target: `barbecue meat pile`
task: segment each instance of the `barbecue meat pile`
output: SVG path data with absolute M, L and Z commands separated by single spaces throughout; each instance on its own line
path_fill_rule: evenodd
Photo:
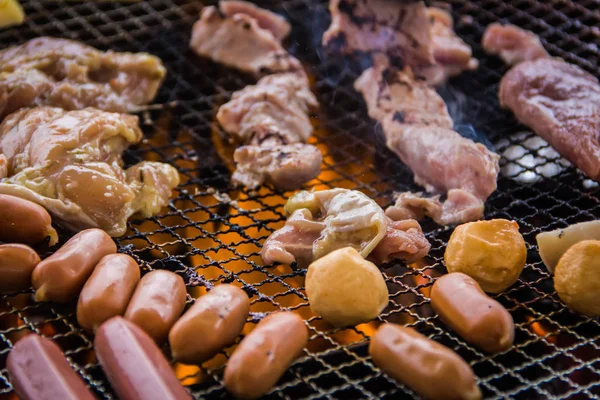
M 285 209 L 290 216 L 284 227 L 273 233 L 264 244 L 261 255 L 266 264 L 277 262 L 290 264 L 295 261 L 301 266 L 306 267 L 313 261 L 335 250 L 349 246 L 354 248 L 365 258 L 370 257 L 377 262 L 386 262 L 396 259 L 413 262 L 423 258 L 429 251 L 430 245 L 422 232 L 420 225 L 414 220 L 395 222 L 386 217 L 380 206 L 361 192 L 344 189 L 332 189 L 323 191 L 313 192 L 301 191 L 289 199 Z
M 545 58 L 549 57 L 538 36 L 530 32 L 513 25 L 502 25 L 498 23 L 494 23 L 487 27 L 482 40 L 482 45 L 485 51 L 490 54 L 497 55 L 508 65 L 515 65 L 521 62 L 534 60 L 540 58 Z
M 600 86 L 598 79 L 576 66 L 559 59 L 541 58 L 536 60 L 522 62 L 511 69 L 502 79 L 499 92 L 501 105 L 511 110 L 520 122 L 530 127 L 560 153 L 564 157 L 573 163 L 592 179 L 600 181 Z
M 401 59 L 405 63 L 411 66 L 430 65 L 434 64 L 434 57 L 429 26 L 429 18 L 425 5 L 420 1 L 376 0 L 330 0 L 329 7 L 333 21 L 323 36 L 323 45 L 339 53 L 368 52 L 380 52 L 394 59 Z
M 145 53 L 120 53 L 111 51 L 103 52 L 89 46 L 71 40 L 42 37 L 28 41 L 24 44 L 0 51 L 0 119 L 5 116 L 23 107 L 46 105 L 72 110 L 93 107 L 109 111 L 120 112 L 134 111 L 153 100 L 167 72 L 159 58 Z
M 423 81 L 417 80 L 409 69 L 399 71 L 388 65 L 382 57 L 378 57 L 374 66 L 364 72 L 355 82 L 355 89 L 363 94 L 370 116 L 381 123 L 386 139 L 387 146 L 398 155 L 403 162 L 413 170 L 416 183 L 433 193 L 448 193 L 448 198 L 442 205 L 438 200 L 421 199 L 420 202 L 427 202 L 426 213 L 411 213 L 412 206 L 402 212 L 412 217 L 426 215 L 443 225 L 479 219 L 483 216 L 484 202 L 496 188 L 496 180 L 499 170 L 498 161 L 500 157 L 483 146 L 463 137 L 452 129 L 452 122 L 445 104 L 439 95 Z M 399 208 L 407 208 L 400 204 L 395 204 Z M 402 215 L 396 211 L 391 216 Z
M 194 24 L 190 46 L 198 55 L 209 58 L 218 63 L 226 65 L 259 77 L 274 73 L 295 71 L 300 74 L 304 73 L 301 63 L 284 49 L 281 44 L 281 33 L 278 29 L 273 31 L 261 28 L 261 20 L 264 27 L 280 26 L 280 17 L 265 10 L 250 7 L 251 14 L 244 14 L 241 10 L 250 8 L 246 6 L 240 7 L 238 2 L 233 6 L 224 2 L 221 9 L 214 6 L 203 7 L 200 19 Z M 227 11 L 234 14 L 227 16 Z
M 288 36 L 291 30 L 291 26 L 283 17 L 269 11 L 256 6 L 252 3 L 246 1 L 226 0 L 221 0 L 219 3 L 219 9 L 225 16 L 230 17 L 236 14 L 242 14 L 255 18 L 261 28 L 270 31 L 277 40 L 281 42 Z
M 179 175 L 171 165 L 157 162 L 142 162 L 127 169 L 123 169 L 122 153 L 127 147 L 140 141 L 142 137 L 136 116 L 107 112 L 92 108 L 70 111 L 49 107 L 38 107 L 30 109 L 23 109 L 8 116 L 0 126 L 0 153 L 6 158 L 5 177 L 0 174 L 0 193 L 22 197 L 42 205 L 68 228 L 76 230 L 98 227 L 115 237 L 125 233 L 127 219 L 137 211 L 146 217 L 156 214 L 168 201 L 172 190 L 179 182 Z

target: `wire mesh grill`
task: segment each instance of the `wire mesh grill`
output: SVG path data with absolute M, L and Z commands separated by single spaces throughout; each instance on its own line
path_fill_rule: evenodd
M 484 56 L 478 43 L 486 25 L 499 20 L 516 24 L 539 34 L 549 51 L 599 76 L 598 49 L 600 42 L 600 1 L 552 1 L 514 0 L 451 1 L 458 34 L 473 47 L 481 63 L 478 71 L 461 75 L 442 90 L 456 124 L 489 139 L 502 156 L 498 189 L 487 202 L 486 217 L 516 219 L 528 245 L 527 265 L 518 283 L 496 298 L 511 312 L 516 324 L 515 348 L 499 355 L 488 355 L 476 350 L 444 326 L 429 306 L 428 293 L 437 276 L 444 274 L 443 253 L 451 231 L 427 222 L 422 226 L 432 244 L 430 256 L 417 266 L 392 263 L 381 266 L 390 292 L 390 304 L 377 321 L 346 329 L 333 329 L 310 311 L 304 288 L 305 271 L 285 266 L 263 267 L 259 254 L 262 241 L 284 223 L 283 204 L 291 192 L 280 193 L 267 186 L 255 192 L 230 188 L 233 147 L 213 121 L 217 108 L 251 79 L 193 55 L 187 48 L 191 27 L 202 6 L 198 1 L 152 0 L 136 3 L 79 3 L 51 0 L 23 2 L 28 19 L 24 26 L 0 31 L 0 48 L 43 35 L 76 39 L 102 49 L 148 51 L 162 58 L 169 73 L 156 101 L 169 106 L 143 115 L 145 142 L 124 154 L 127 164 L 143 159 L 165 161 L 177 167 L 183 179 L 170 205 L 154 218 L 130 221 L 127 235 L 117 240 L 120 251 L 132 255 L 145 270 L 168 269 L 184 276 L 189 290 L 188 303 L 218 283 L 228 282 L 242 287 L 252 298 L 251 316 L 243 331 L 247 334 L 266 313 L 284 309 L 303 315 L 311 332 L 309 346 L 270 393 L 269 398 L 392 398 L 415 395 L 408 389 L 383 375 L 370 361 L 367 350 L 368 337 L 383 320 L 406 324 L 459 352 L 473 367 L 485 398 L 600 398 L 600 321 L 572 313 L 561 304 L 534 245 L 536 233 L 599 217 L 598 185 L 585 179 L 543 142 L 498 107 L 497 86 L 505 68 L 499 60 Z M 311 141 L 325 153 L 321 175 L 306 187 L 320 189 L 342 187 L 362 190 L 384 206 L 391 203 L 394 190 L 417 190 L 409 170 L 386 148 L 352 83 L 361 70 L 360 61 L 327 57 L 318 43 L 330 20 L 324 0 L 269 1 L 261 4 L 287 15 L 294 27 L 289 49 L 305 63 L 322 107 L 314 118 L 315 134 Z M 17 294 L 0 297 L 0 397 L 14 398 L 4 364 L 14 342 L 32 330 L 54 340 L 64 351 L 72 365 L 100 398 L 116 398 L 92 353 L 92 337 L 77 325 L 74 305 L 34 304 L 30 290 Z M 173 364 L 178 376 L 196 398 L 227 398 L 221 379 L 223 367 L 235 344 L 201 367 Z

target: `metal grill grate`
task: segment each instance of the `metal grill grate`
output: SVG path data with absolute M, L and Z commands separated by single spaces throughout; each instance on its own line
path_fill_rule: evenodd
M 500 19 L 539 33 L 549 51 L 598 75 L 598 46 L 600 42 L 600 0 L 552 1 L 451 0 L 458 33 L 472 46 L 481 63 L 479 70 L 457 78 L 443 92 L 456 122 L 472 124 L 476 132 L 485 133 L 502 155 L 502 171 L 497 192 L 488 200 L 486 216 L 517 220 L 528 244 L 528 263 L 518 283 L 496 298 L 512 312 L 516 325 L 515 349 L 493 356 L 481 353 L 444 327 L 431 310 L 427 295 L 436 277 L 443 273 L 442 255 L 451 231 L 428 223 L 422 225 L 433 248 L 423 264 L 409 266 L 393 263 L 381 266 L 390 290 L 390 305 L 377 322 L 335 331 L 311 313 L 304 289 L 304 271 L 284 266 L 264 268 L 258 253 L 265 238 L 285 222 L 282 207 L 290 193 L 278 193 L 267 187 L 253 193 L 232 189 L 229 184 L 232 148 L 214 122 L 215 111 L 232 93 L 251 82 L 242 75 L 195 56 L 187 48 L 191 27 L 201 7 L 198 1 L 152 0 L 136 3 L 77 3 L 60 0 L 32 0 L 23 2 L 29 20 L 22 27 L 0 31 L 0 48 L 44 35 L 76 39 L 103 49 L 148 51 L 162 58 L 169 72 L 156 103 L 178 102 L 162 111 L 151 111 L 144 126 L 146 141 L 125 154 L 128 164 L 144 159 L 165 161 L 177 167 L 183 179 L 170 206 L 154 218 L 130 221 L 127 235 L 117 240 L 121 251 L 133 255 L 144 269 L 168 269 L 183 275 L 189 287 L 189 303 L 215 284 L 225 281 L 243 287 L 252 298 L 251 317 L 244 330 L 246 334 L 265 313 L 287 308 L 305 317 L 311 334 L 308 348 L 268 396 L 272 398 L 391 398 L 414 393 L 384 376 L 371 362 L 367 353 L 368 337 L 382 320 L 407 324 L 453 348 L 472 365 L 486 398 L 600 398 L 600 321 L 572 313 L 561 304 L 534 245 L 536 233 L 599 217 L 598 185 L 588 181 L 497 106 L 497 85 L 505 69 L 499 60 L 484 56 L 478 43 L 485 26 Z M 390 204 L 394 190 L 415 189 L 410 172 L 385 147 L 358 94 L 351 88 L 361 68 L 353 60 L 326 58 L 317 42 L 329 22 L 326 0 L 269 1 L 265 4 L 287 15 L 294 25 L 290 48 L 307 66 L 323 109 L 314 119 L 315 133 L 312 142 L 325 153 L 322 174 L 307 186 L 321 189 L 340 187 L 360 189 L 383 205 Z M 32 330 L 59 343 L 73 365 L 100 398 L 115 398 L 94 357 L 91 337 L 77 326 L 73 305 L 34 304 L 30 291 L 0 298 L 0 397 L 13 398 L 4 361 L 15 341 Z M 227 398 L 220 375 L 232 346 L 200 368 L 174 364 L 178 375 L 196 398 Z

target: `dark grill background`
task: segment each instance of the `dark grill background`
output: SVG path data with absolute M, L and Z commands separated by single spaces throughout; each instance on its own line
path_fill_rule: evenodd
M 487 202 L 486 217 L 517 219 L 529 247 L 527 265 L 519 282 L 496 298 L 511 312 L 516 324 L 515 348 L 508 352 L 492 356 L 480 352 L 449 331 L 431 311 L 427 295 L 435 278 L 444 272 L 443 253 L 451 231 L 425 222 L 423 226 L 433 250 L 423 264 L 408 266 L 396 263 L 381 266 L 390 290 L 390 305 L 376 322 L 336 331 L 311 313 L 304 289 L 304 271 L 282 266 L 263 268 L 259 253 L 263 240 L 285 222 L 282 207 L 291 192 L 278 193 L 267 186 L 254 193 L 232 189 L 229 184 L 232 149 L 214 122 L 215 110 L 234 92 L 252 81 L 245 76 L 195 56 L 187 47 L 192 23 L 197 19 L 201 3 L 175 0 L 151 0 L 139 3 L 89 3 L 32 0 L 23 2 L 28 18 L 25 26 L 0 31 L 0 48 L 45 35 L 76 39 L 105 50 L 148 51 L 162 58 L 169 72 L 156 103 L 178 103 L 145 116 L 146 142 L 125 154 L 128 165 L 143 159 L 167 161 L 179 169 L 182 180 L 169 207 L 153 219 L 130 221 L 128 234 L 118 240 L 120 250 L 136 258 L 144 270 L 169 269 L 183 275 L 189 287 L 189 303 L 217 283 L 228 282 L 243 287 L 252 299 L 252 314 L 243 332 L 247 333 L 266 313 L 285 308 L 301 314 L 307 321 L 311 336 L 309 346 L 270 394 L 270 398 L 396 398 L 414 394 L 385 376 L 371 362 L 367 353 L 368 337 L 382 320 L 407 324 L 455 350 L 473 366 L 485 398 L 600 398 L 600 321 L 572 313 L 561 304 L 534 245 L 536 233 L 599 217 L 598 186 L 581 175 L 497 105 L 497 85 L 506 68 L 498 59 L 485 56 L 478 45 L 485 26 L 497 20 L 514 23 L 540 35 L 549 51 L 598 75 L 598 45 L 600 41 L 600 1 L 452 1 L 457 33 L 469 43 L 482 64 L 476 72 L 464 74 L 442 90 L 461 133 L 477 132 L 490 140 L 502 157 L 498 189 Z M 295 0 L 279 2 L 274 0 L 263 4 L 287 15 L 295 26 L 289 47 L 306 65 L 323 108 L 315 117 L 315 134 L 312 140 L 325 154 L 321 176 L 306 186 L 321 189 L 341 187 L 360 189 L 384 206 L 391 202 L 394 190 L 419 190 L 412 182 L 412 174 L 385 147 L 373 122 L 368 119 L 361 97 L 352 90 L 352 82 L 365 64 L 355 60 L 326 57 L 318 43 L 329 21 L 326 1 Z M 93 355 L 92 337 L 77 326 L 74 305 L 35 304 L 29 292 L 0 297 L 0 397 L 13 398 L 4 361 L 16 340 L 32 331 L 51 338 L 59 344 L 72 364 L 101 399 L 115 397 Z M 175 364 L 176 371 L 196 398 L 228 398 L 221 381 L 222 368 L 233 346 L 200 368 Z

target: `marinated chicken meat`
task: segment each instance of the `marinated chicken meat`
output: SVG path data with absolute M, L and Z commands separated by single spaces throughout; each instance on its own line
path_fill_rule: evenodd
M 502 25 L 498 23 L 493 23 L 486 28 L 482 41 L 482 46 L 487 53 L 497 55 L 508 65 L 515 65 L 524 61 L 531 61 L 536 59 L 550 57 L 544 48 L 538 36 L 531 32 L 522 29 L 513 25 Z
M 370 116 L 381 123 L 386 139 L 387 146 L 413 171 L 416 183 L 433 193 L 448 193 L 448 199 L 439 207 L 430 206 L 438 211 L 427 215 L 444 225 L 482 218 L 484 202 L 496 188 L 496 180 L 499 169 L 499 156 L 483 146 L 463 137 L 452 129 L 452 121 L 448 113 L 446 105 L 438 94 L 424 82 L 414 78 L 408 68 L 403 71 L 394 70 L 379 57 L 374 67 L 367 70 L 355 82 L 355 89 L 363 94 Z
M 142 162 L 124 170 L 121 154 L 127 147 L 140 141 L 143 137 L 136 116 L 107 112 L 92 108 L 72 111 L 49 107 L 37 107 L 30 109 L 22 109 L 6 117 L 0 127 L 0 152 L 6 159 L 6 177 L 0 180 L 0 193 L 21 197 L 42 205 L 67 228 L 79 230 L 95 227 L 103 229 L 113 237 L 125 234 L 127 219 L 138 211 L 146 217 L 156 214 L 168 202 L 171 191 L 179 182 L 179 176 L 175 168 L 167 164 L 156 162 Z
M 475 70 L 478 66 L 478 61 L 472 57 L 472 51 L 471 47 L 455 34 L 452 16 L 448 12 L 440 8 L 432 7 L 427 8 L 427 15 L 429 16 L 431 36 L 435 65 L 427 66 L 422 66 L 414 69 L 415 75 L 426 79 L 427 83 L 434 86 L 444 84 L 451 77 L 458 75 L 466 70 Z
M 198 55 L 209 58 L 216 62 L 238 69 L 258 77 L 279 72 L 296 72 L 302 76 L 304 72 L 301 63 L 283 48 L 279 39 L 269 30 L 261 28 L 260 21 L 264 21 L 263 16 L 259 21 L 251 15 L 239 12 L 239 7 L 233 15 L 227 16 L 223 10 L 213 6 L 207 6 L 202 9 L 200 19 L 194 24 L 190 46 Z M 231 4 L 224 9 L 231 11 Z M 255 16 L 257 11 L 252 11 Z
M 337 52 L 346 54 L 356 52 L 380 52 L 394 59 L 399 59 L 411 67 L 434 65 L 434 57 L 429 26 L 429 17 L 423 1 L 374 0 L 330 0 L 329 4 L 332 20 L 330 27 L 323 35 L 323 45 Z
M 241 142 L 254 145 L 259 145 L 274 136 L 283 144 L 306 142 L 311 135 L 313 130 L 308 113 L 310 109 L 315 108 L 318 104 L 314 94 L 310 91 L 308 81 L 293 74 L 273 74 L 260 79 L 256 85 L 251 85 L 233 94 L 231 100 L 219 108 L 217 119 L 222 128 Z
M 276 187 L 284 190 L 297 188 L 316 177 L 319 173 L 322 160 L 322 154 L 315 146 L 302 143 L 295 143 L 287 145 L 276 145 L 270 146 L 250 145 L 239 147 L 234 154 L 234 159 L 237 168 L 232 177 L 232 183 L 250 188 L 255 188 L 265 182 L 270 183 Z
M 246 1 L 226 0 L 221 0 L 219 3 L 219 9 L 225 16 L 230 17 L 236 14 L 242 14 L 255 18 L 261 28 L 270 31 L 277 40 L 281 42 L 288 36 L 291 30 L 290 24 L 281 16 L 269 11 L 256 6 L 252 3 Z
M 104 110 L 118 112 L 134 111 L 153 100 L 167 72 L 160 59 L 145 53 L 121 53 L 110 51 L 104 52 L 75 41 L 45 37 L 40 37 L 19 45 L 0 51 L 0 119 L 20 108 L 44 105 L 60 107 L 69 110 L 81 109 L 87 107 L 94 107 Z
M 264 262 L 268 264 L 275 262 L 290 264 L 295 261 L 301 266 L 306 266 L 315 260 L 335 250 L 349 246 L 355 248 L 365 259 L 371 254 L 373 259 L 379 262 L 385 262 L 397 259 L 413 262 L 423 257 L 429 252 L 430 245 L 423 235 L 420 225 L 415 221 L 394 222 L 387 218 L 379 205 L 361 192 L 344 189 L 332 189 L 323 191 L 313 192 L 301 191 L 288 200 L 285 209 L 290 216 L 284 227 L 273 233 L 264 244 L 261 254 Z
M 500 83 L 499 98 L 502 106 L 511 110 L 520 122 L 528 126 L 546 141 L 564 157 L 573 163 L 593 180 L 600 181 L 600 105 L 600 85 L 598 79 L 576 66 L 559 59 L 547 58 L 540 58 L 532 61 L 525 61 L 515 66 L 505 74 Z

